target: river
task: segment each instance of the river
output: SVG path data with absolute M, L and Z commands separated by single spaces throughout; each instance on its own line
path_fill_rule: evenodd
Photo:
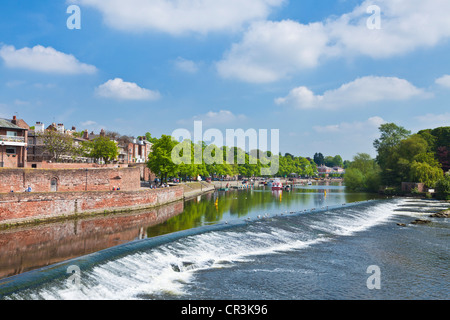
M 273 192 L 268 188 L 261 188 L 210 193 L 166 210 L 122 216 L 109 216 L 81 221 L 71 221 L 0 233 L 3 280 L 0 280 L 0 298 L 8 300 L 98 300 L 140 299 L 147 300 L 270 300 L 411 299 L 450 299 L 450 259 L 448 247 L 450 231 L 449 219 L 429 218 L 430 213 L 449 208 L 446 202 L 401 198 L 381 198 L 377 195 L 346 192 L 343 186 L 306 186 L 287 192 Z M 410 223 L 420 217 L 431 221 L 425 225 L 414 225 Z M 379 287 L 369 287 L 372 279 Z M 163 223 L 155 223 L 155 216 L 160 218 Z M 377 272 L 371 273 L 375 265 Z

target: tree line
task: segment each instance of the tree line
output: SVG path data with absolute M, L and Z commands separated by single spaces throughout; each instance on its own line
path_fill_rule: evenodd
M 411 182 L 422 183 L 429 188 L 437 188 L 438 198 L 450 199 L 450 172 L 450 127 L 423 130 L 414 134 L 410 131 L 393 123 L 388 123 L 380 126 L 380 138 L 375 140 L 373 144 L 377 152 L 377 157 L 373 159 L 367 154 L 358 154 L 349 165 L 345 177 L 345 184 L 350 190 L 376 192 L 381 189 L 394 191 L 399 191 L 402 182 Z
M 257 177 L 261 176 L 261 168 L 269 168 L 271 164 L 264 161 L 265 156 L 278 163 L 278 172 L 273 176 L 285 177 L 293 175 L 309 177 L 314 176 L 317 172 L 317 164 L 313 161 L 307 158 L 301 156 L 297 157 L 288 153 L 284 155 L 273 155 L 270 151 L 266 152 L 259 150 L 253 150 L 247 152 L 237 147 L 218 147 L 213 144 L 208 145 L 204 142 L 195 143 L 189 140 L 181 142 L 174 140 L 171 136 L 163 135 L 159 138 L 152 138 L 150 134 L 147 134 L 147 138 L 152 144 L 152 150 L 149 156 L 148 166 L 150 170 L 160 177 L 165 181 L 170 177 L 178 177 L 183 179 L 196 178 L 199 176 L 226 176 Z M 176 158 L 183 160 L 178 162 L 173 160 L 173 153 L 175 149 Z M 199 158 L 196 158 L 196 154 L 203 155 Z
M 82 133 L 76 133 L 72 135 L 67 134 L 63 134 L 53 130 L 47 130 L 38 134 L 37 138 L 42 140 L 45 151 L 50 154 L 52 158 L 55 162 L 59 162 L 63 156 L 69 156 L 75 159 L 78 157 L 85 157 L 95 159 L 102 159 L 107 163 L 108 163 L 117 159 L 119 152 L 117 143 L 113 140 L 108 135 L 96 137 L 95 139 L 91 140 L 74 142 L 74 137 L 82 136 Z
M 324 165 L 331 167 L 343 167 L 349 161 L 343 161 L 341 155 L 331 156 L 325 156 L 321 153 L 316 153 L 313 159 L 307 157 L 297 156 L 289 153 L 274 155 L 269 151 L 253 150 L 248 152 L 236 147 L 218 147 L 213 144 L 208 145 L 204 142 L 195 143 L 188 140 L 181 142 L 174 140 L 171 136 L 163 135 L 159 138 L 154 138 L 148 131 L 145 136 L 152 146 L 147 165 L 163 182 L 172 177 L 188 179 L 189 178 L 220 176 L 239 176 L 248 178 L 261 176 L 262 169 L 271 167 L 273 160 L 277 163 L 277 172 L 270 176 L 285 177 L 295 176 L 306 177 L 316 176 L 318 167 Z M 92 140 L 84 141 L 80 138 L 75 144 L 74 137 L 82 138 L 84 132 L 76 132 L 70 135 L 51 130 L 47 130 L 37 136 L 42 139 L 46 150 L 58 163 L 62 156 L 81 157 L 86 157 L 94 159 L 102 159 L 107 163 L 115 161 L 119 155 L 118 144 L 126 144 L 132 141 L 133 137 L 123 136 L 116 132 L 108 132 L 103 136 L 99 136 Z M 179 149 L 179 158 L 185 160 L 177 163 L 173 161 L 173 149 Z M 196 154 L 203 156 L 196 160 Z M 270 158 L 269 162 L 262 159 Z M 209 158 L 214 161 L 204 161 Z M 190 150 L 184 154 L 184 150 Z

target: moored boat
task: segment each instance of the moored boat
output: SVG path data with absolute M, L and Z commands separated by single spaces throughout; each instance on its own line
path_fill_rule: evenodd
M 276 191 L 277 190 L 283 190 L 283 185 L 279 179 L 275 179 L 272 184 L 272 190 Z

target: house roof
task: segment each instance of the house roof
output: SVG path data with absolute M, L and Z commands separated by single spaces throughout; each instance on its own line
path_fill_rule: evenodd
M 25 129 L 20 127 L 12 123 L 11 120 L 4 119 L 0 118 L 0 128 L 14 129 L 21 130 L 27 130 Z

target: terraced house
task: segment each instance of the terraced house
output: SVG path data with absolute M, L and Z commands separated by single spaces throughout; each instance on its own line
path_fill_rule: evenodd
M 12 120 L 0 118 L 0 168 L 25 168 L 27 164 L 27 135 L 29 128 L 26 122 L 21 119 L 19 121 L 15 115 Z

